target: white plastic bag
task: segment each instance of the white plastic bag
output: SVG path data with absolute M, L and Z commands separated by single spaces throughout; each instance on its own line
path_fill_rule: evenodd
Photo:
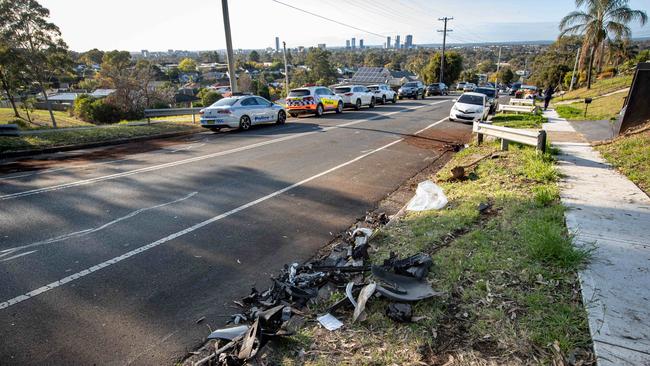
M 421 211 L 442 209 L 448 202 L 448 200 L 443 191 L 442 188 L 429 180 L 427 180 L 418 184 L 415 195 L 409 203 L 407 207 L 407 211 Z

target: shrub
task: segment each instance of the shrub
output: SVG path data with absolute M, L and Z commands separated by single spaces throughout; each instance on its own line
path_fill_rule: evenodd
M 221 94 L 215 91 L 206 91 L 201 97 L 201 101 L 202 105 L 206 107 L 211 105 L 222 98 Z
M 75 99 L 73 107 L 74 114 L 81 119 L 85 121 L 93 121 L 92 103 L 97 99 L 87 94 L 81 94 Z
M 129 117 L 124 114 L 115 106 L 111 104 L 105 102 L 104 100 L 99 99 L 92 102 L 91 106 L 92 112 L 92 121 L 99 123 L 112 123 L 120 121 L 120 120 Z

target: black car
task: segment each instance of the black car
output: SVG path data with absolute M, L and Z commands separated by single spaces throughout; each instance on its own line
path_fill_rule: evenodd
M 419 96 L 422 99 L 424 99 L 426 95 L 425 86 L 421 81 L 411 81 L 413 82 L 408 82 L 402 85 L 402 86 L 398 91 L 398 98 L 400 99 L 405 98 L 409 98 L 418 99 Z
M 510 96 L 514 96 L 516 92 L 520 89 L 522 84 L 520 83 L 514 83 L 509 89 L 509 94 Z
M 427 96 L 434 96 L 439 95 L 443 96 L 444 95 L 448 95 L 448 87 L 443 83 L 434 83 L 429 85 L 428 85 L 426 89 Z

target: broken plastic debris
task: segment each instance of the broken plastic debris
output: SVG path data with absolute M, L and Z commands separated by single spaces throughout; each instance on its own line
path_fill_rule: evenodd
M 247 325 L 240 325 L 242 326 L 233 327 L 218 329 L 212 332 L 206 339 L 219 339 L 232 340 L 237 337 L 241 336 L 247 332 L 250 326 Z
M 390 258 L 384 261 L 383 267 L 388 268 L 392 268 L 395 273 L 397 274 L 415 277 L 420 280 L 427 276 L 429 272 L 429 270 L 433 263 L 431 258 L 428 254 L 420 253 L 414 255 L 400 260 L 394 252 L 390 252 Z
M 418 280 L 414 278 L 403 276 L 388 272 L 380 267 L 373 265 L 372 270 L 373 277 L 378 281 L 376 290 L 384 296 L 397 301 L 416 301 L 440 295 L 443 293 L 435 292 L 427 282 L 423 280 Z
M 340 321 L 335 317 L 329 313 L 326 314 L 317 318 L 320 324 L 324 326 L 327 330 L 332 331 L 336 330 L 343 326 L 343 323 Z
M 409 211 L 421 211 L 442 209 L 448 202 L 448 200 L 443 191 L 442 188 L 429 180 L 419 183 L 415 195 L 409 203 L 406 209 Z
M 346 286 L 346 295 L 349 300 L 351 303 L 355 308 L 357 307 L 357 303 L 354 298 L 352 293 L 353 285 L 354 287 L 354 282 L 349 282 Z
M 412 322 L 412 307 L 410 304 L 398 303 L 392 303 L 388 305 L 386 311 L 386 315 L 391 319 L 400 322 Z
M 376 283 L 371 283 L 365 286 L 364 286 L 359 295 L 357 303 L 353 315 L 353 322 L 356 322 L 358 320 L 362 321 L 365 320 L 365 306 L 367 301 L 374 293 L 376 289 Z

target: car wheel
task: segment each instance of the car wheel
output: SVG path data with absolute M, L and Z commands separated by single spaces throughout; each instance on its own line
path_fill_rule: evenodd
M 359 99 L 357 99 L 354 107 L 355 110 L 360 110 L 361 108 L 361 100 Z
M 299 114 L 297 113 L 291 113 L 290 111 L 290 116 L 294 118 L 298 117 Z
M 245 131 L 250 129 L 252 125 L 250 117 L 249 117 L 245 115 L 240 118 L 239 127 L 240 130 Z
M 374 97 L 373 98 L 372 96 L 371 101 L 369 105 L 369 108 L 374 108 L 376 103 L 376 101 Z
M 316 117 L 321 117 L 323 114 L 324 113 L 323 106 L 322 104 L 318 104 L 315 113 Z
M 337 114 L 341 114 L 343 111 L 343 103 L 339 101 L 337 105 L 336 112 Z
M 400 96 L 397 98 L 400 100 L 403 98 Z
M 386 104 L 387 100 L 386 101 L 386 97 L 384 94 L 382 97 L 381 104 L 384 105 Z
M 392 99 L 392 103 L 395 104 L 397 101 L 397 97 L 395 94 Z
M 423 92 L 421 96 L 421 98 L 423 101 L 426 97 L 425 93 Z
M 280 125 L 284 124 L 286 121 L 286 113 L 282 110 L 278 112 L 278 115 L 276 123 Z

